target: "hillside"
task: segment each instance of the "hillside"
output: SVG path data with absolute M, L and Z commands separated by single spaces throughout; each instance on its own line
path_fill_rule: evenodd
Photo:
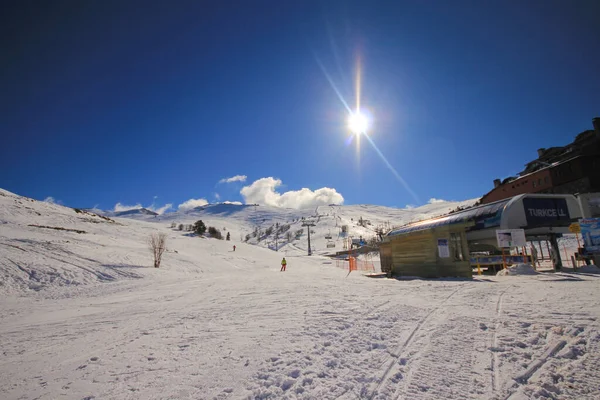
M 598 277 L 586 272 L 476 278 L 472 281 L 369 279 L 357 273 L 349 274 L 326 257 L 301 255 L 303 238 L 285 245 L 289 270 L 279 273 L 280 252 L 251 244 L 202 238 L 171 228 L 170 218 L 202 219 L 240 234 L 258 224 L 289 223 L 294 230 L 303 216 L 317 221 L 315 238 L 347 221 L 353 232 L 368 234 L 372 226 L 394 216 L 403 221 L 444 211 L 449 205 L 432 204 L 416 210 L 395 210 L 373 206 L 322 207 L 316 210 L 298 211 L 245 206 L 214 205 L 180 215 L 152 216 L 133 213 L 127 218 L 108 218 L 86 211 L 45 203 L 0 190 L 0 348 L 0 399 L 38 398 L 185 399 L 255 399 L 284 398 L 295 399 L 412 398 L 417 399 L 544 398 L 579 399 L 594 398 L 599 380 L 600 351 Z M 161 268 L 154 269 L 145 241 L 155 231 L 168 234 L 167 250 Z M 364 228 L 351 225 L 361 217 L 372 222 Z
M 213 226 L 223 231 L 224 236 L 228 231 L 235 243 L 244 242 L 274 249 L 290 255 L 302 255 L 308 252 L 307 228 L 301 226 L 306 221 L 315 224 L 311 229 L 311 247 L 314 254 L 330 254 L 344 249 L 344 238 L 364 239 L 366 241 L 376 236 L 376 229 L 380 228 L 386 232 L 392 227 L 423 219 L 445 214 L 459 207 L 471 206 L 477 199 L 458 202 L 438 202 L 410 209 L 399 209 L 375 205 L 323 206 L 312 209 L 301 210 L 287 209 L 257 205 L 213 204 L 199 207 L 189 211 L 168 213 L 158 216 L 151 216 L 134 212 L 124 216 L 141 221 L 161 223 L 169 227 L 172 223 L 188 225 L 200 219 L 208 226 Z M 347 227 L 346 235 L 342 231 L 343 226 Z M 358 224 L 362 218 L 363 224 Z
M 8 293 L 43 292 L 43 296 L 62 296 L 65 291 L 82 290 L 86 286 L 152 276 L 155 272 L 144 267 L 152 264 L 146 240 L 153 232 L 166 232 L 169 241 L 166 259 L 175 273 L 194 274 L 207 267 L 205 253 L 222 254 L 230 251 L 233 245 L 255 247 L 259 257 L 269 260 L 270 265 L 278 265 L 279 256 L 301 256 L 307 253 L 307 232 L 301 225 L 305 220 L 314 222 L 311 245 L 315 255 L 342 250 L 344 237 L 341 233 L 341 226 L 347 225 L 349 237 L 369 239 L 375 235 L 375 228 L 401 224 L 432 215 L 438 215 L 473 202 L 450 202 L 430 204 L 412 209 L 397 209 L 368 205 L 319 207 L 311 210 L 295 210 L 261 206 L 226 204 L 207 205 L 187 212 L 158 215 L 142 210 L 131 210 L 119 213 L 120 217 L 106 217 L 92 212 L 34 200 L 2 190 L 0 194 L 0 247 L 3 256 L 0 260 L 0 292 Z M 199 219 L 221 230 L 224 236 L 231 233 L 231 242 L 197 238 L 189 232 L 171 228 L 172 224 L 192 224 Z M 275 224 L 279 224 L 278 253 L 274 252 L 276 232 Z M 252 233 L 258 229 L 261 236 L 252 237 Z M 357 224 L 361 218 L 365 221 L 364 227 Z M 292 233 L 290 240 L 286 240 L 286 232 Z M 335 247 L 327 247 L 327 243 L 334 243 Z M 274 231 L 267 235 L 271 226 Z M 333 238 L 325 239 L 330 233 Z
M 172 230 L 163 225 L 129 218 L 110 218 L 86 211 L 38 201 L 0 190 L 0 295 L 23 295 L 47 298 L 70 297 L 82 293 L 92 293 L 96 290 L 115 290 L 128 282 L 142 278 L 151 280 L 163 273 L 147 267 L 152 265 L 151 255 L 148 249 L 147 240 L 152 233 L 163 232 L 168 235 L 167 251 L 164 256 L 163 267 L 171 279 L 186 279 L 191 276 L 219 271 L 219 265 L 229 259 L 230 245 L 224 241 L 205 239 L 193 237 L 186 232 Z M 255 246 L 244 245 L 248 254 L 265 265 L 277 266 L 280 260 L 279 255 L 267 249 Z

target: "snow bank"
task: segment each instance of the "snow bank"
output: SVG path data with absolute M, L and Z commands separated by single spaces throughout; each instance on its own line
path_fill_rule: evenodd
M 536 275 L 539 273 L 529 264 L 518 264 L 509 267 L 498 272 L 496 276 L 503 276 L 512 275 L 510 276 L 519 275 Z

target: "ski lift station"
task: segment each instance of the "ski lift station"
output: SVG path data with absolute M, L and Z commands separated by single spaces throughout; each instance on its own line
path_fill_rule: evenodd
M 503 254 L 503 249 L 498 247 L 497 230 L 523 230 L 526 241 L 548 240 L 555 256 L 555 267 L 562 267 L 557 239 L 564 233 L 569 233 L 569 225 L 582 217 L 582 210 L 577 198 L 569 194 L 523 194 L 514 197 L 456 212 L 442 217 L 425 220 L 409 224 L 390 231 L 385 237 L 380 247 L 381 265 L 382 271 L 397 276 L 436 277 L 472 277 L 473 269 L 471 254 L 481 252 Z

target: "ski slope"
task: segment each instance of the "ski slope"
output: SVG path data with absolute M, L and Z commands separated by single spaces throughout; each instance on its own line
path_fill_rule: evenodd
M 286 209 L 260 205 L 212 204 L 184 212 L 176 212 L 155 216 L 142 213 L 132 213 L 126 216 L 135 220 L 160 223 L 168 227 L 172 223 L 187 225 L 201 219 L 206 225 L 227 230 L 222 233 L 230 232 L 233 240 L 246 242 L 245 237 L 258 228 L 263 234 L 250 238 L 247 243 L 280 250 L 283 254 L 294 255 L 308 254 L 307 228 L 302 226 L 305 221 L 316 224 L 311 229 L 311 248 L 314 254 L 331 254 L 344 249 L 344 239 L 349 237 L 356 239 L 362 238 L 366 241 L 376 235 L 375 228 L 380 227 L 386 232 L 392 227 L 406 224 L 415 221 L 445 214 L 459 207 L 465 207 L 474 204 L 477 199 L 458 202 L 440 202 L 410 209 L 399 209 L 374 205 L 324 206 L 302 210 Z M 277 234 L 277 224 L 287 229 Z M 267 236 L 263 233 L 269 228 L 273 228 L 273 232 Z M 292 233 L 291 241 L 285 238 L 288 231 Z M 361 218 L 366 221 L 362 226 L 358 224 Z M 344 235 L 341 231 L 343 226 L 348 227 Z M 335 247 L 326 247 L 329 242 Z M 331 235 L 331 240 L 325 237 Z M 301 235 L 295 235 L 301 231 Z
M 120 218 L 108 219 L 60 206 L 44 203 L 0 191 L 0 398 L 5 399 L 512 399 L 542 398 L 559 399 L 597 399 L 600 392 L 600 275 L 587 272 L 477 278 L 473 280 L 418 280 L 370 279 L 335 267 L 327 257 L 288 254 L 288 272 L 278 272 L 282 253 L 236 240 L 229 242 L 195 237 L 171 228 L 169 219 Z M 256 221 L 249 218 L 259 211 L 243 210 L 236 214 L 202 212 L 206 222 L 242 233 Z M 153 232 L 168 233 L 168 247 L 161 269 L 150 268 L 152 263 L 144 241 Z M 372 206 L 346 206 L 335 212 L 342 218 L 387 218 L 382 210 Z M 297 211 L 265 210 L 262 215 L 266 222 L 300 218 Z

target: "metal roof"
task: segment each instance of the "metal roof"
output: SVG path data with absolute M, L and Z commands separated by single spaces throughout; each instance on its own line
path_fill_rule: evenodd
M 512 198 L 508 198 L 503 200 L 457 212 L 446 216 L 421 221 L 403 226 L 390 231 L 386 236 L 395 236 L 417 231 L 435 228 L 436 227 L 460 223 L 471 222 L 477 222 L 487 218 L 495 216 L 499 211 L 503 210 L 506 205 Z

